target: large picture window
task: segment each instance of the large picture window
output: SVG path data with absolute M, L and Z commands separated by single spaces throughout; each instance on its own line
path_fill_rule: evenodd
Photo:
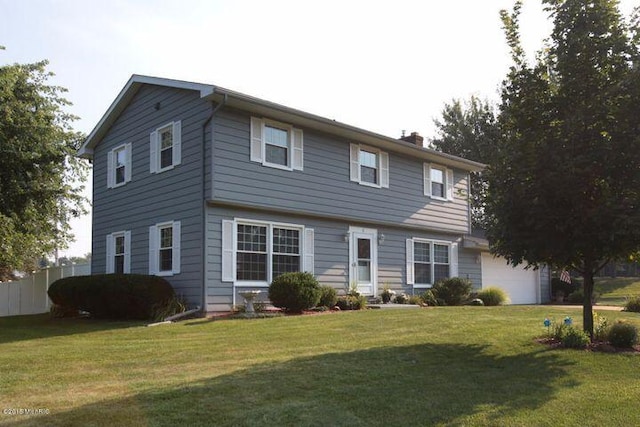
M 266 286 L 283 273 L 303 271 L 313 272 L 313 229 L 294 224 L 274 223 L 249 220 L 223 220 L 223 252 L 222 259 L 223 281 L 232 281 L 241 286 Z
M 429 287 L 441 280 L 457 275 L 457 262 L 452 259 L 457 246 L 447 242 L 435 241 L 415 238 L 407 240 L 407 258 L 408 282 L 418 287 Z

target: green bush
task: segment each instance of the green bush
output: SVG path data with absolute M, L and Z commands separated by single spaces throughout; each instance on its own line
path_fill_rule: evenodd
M 635 325 L 621 321 L 619 321 L 610 327 L 608 336 L 610 344 L 616 347 L 631 348 L 638 343 L 638 331 Z
M 439 304 L 438 303 L 437 299 L 432 291 L 433 290 L 427 290 L 421 294 L 420 297 L 424 304 L 428 306 L 436 306 Z
M 367 302 L 367 298 L 362 295 L 348 295 L 344 296 L 338 297 L 337 304 L 336 304 L 340 310 L 360 310 L 366 308 Z
M 567 301 L 571 304 L 583 304 L 584 302 L 584 293 L 582 289 L 577 289 L 569 295 Z M 599 296 L 599 295 L 595 290 L 592 294 L 592 303 L 594 303 L 598 300 Z
M 80 310 L 89 312 L 92 317 L 104 319 L 152 319 L 157 308 L 167 303 L 176 296 L 170 284 L 165 279 L 155 276 L 132 274 L 101 274 L 99 275 L 69 277 L 57 280 L 49 287 L 48 294 L 54 304 L 60 305 L 66 310 Z
M 413 295 L 409 297 L 408 302 L 409 304 L 414 305 L 422 305 L 422 298 L 418 295 Z
M 561 340 L 564 347 L 571 348 L 582 349 L 587 347 L 590 343 L 590 339 L 588 335 L 582 330 L 578 328 L 571 326 L 566 326 Z
M 471 281 L 457 277 L 441 280 L 433 286 L 432 291 L 438 302 L 439 306 L 441 301 L 443 305 L 456 306 L 464 304 L 469 298 L 472 288 Z
M 598 314 L 595 310 L 593 313 L 594 331 L 594 339 L 598 341 L 607 341 L 610 327 L 609 328 L 609 323 L 607 318 Z
M 283 274 L 277 277 L 270 285 L 268 294 L 270 302 L 275 306 L 281 308 L 286 312 L 297 313 L 313 308 L 318 304 L 320 297 L 320 287 L 317 281 L 313 275 L 307 272 L 294 272 Z
M 478 292 L 477 297 L 483 302 L 485 306 L 495 306 L 502 305 L 506 303 L 508 299 L 508 295 L 503 289 L 496 287 L 488 287 L 483 289 Z
M 337 293 L 335 289 L 331 286 L 327 285 L 320 286 L 320 298 L 317 306 L 332 308 L 336 305 L 337 301 Z
M 625 305 L 624 310 L 628 312 L 640 312 L 640 296 L 636 296 L 628 299 Z
M 562 281 L 558 278 L 552 278 L 551 281 L 552 295 L 556 296 L 560 292 L 566 297 L 579 288 L 575 279 L 572 280 L 574 284 L 568 283 Z

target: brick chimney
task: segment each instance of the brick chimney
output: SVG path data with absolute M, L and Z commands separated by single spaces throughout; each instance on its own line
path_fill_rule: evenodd
M 423 147 L 423 143 L 424 139 L 422 136 L 420 136 L 418 132 L 411 132 L 410 136 L 405 136 L 403 131 L 403 135 L 400 139 L 400 140 L 408 142 L 414 144 L 419 147 Z

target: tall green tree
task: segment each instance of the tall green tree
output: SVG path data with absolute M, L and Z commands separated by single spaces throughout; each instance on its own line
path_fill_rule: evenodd
M 46 82 L 53 74 L 46 70 L 47 60 L 38 63 L 5 65 L 0 67 L 0 280 L 8 278 L 14 269 L 29 270 L 34 268 L 36 260 L 58 248 L 63 248 L 72 236 L 69 224 L 70 219 L 85 212 L 85 200 L 81 194 L 84 186 L 76 184 L 86 179 L 86 164 L 74 155 L 84 136 L 73 130 L 71 124 L 77 118 L 64 111 L 70 104 L 62 95 L 66 90 L 61 87 L 50 85 Z
M 544 0 L 544 4 L 553 21 L 554 27 L 546 49 L 540 51 L 532 66 L 528 64 L 521 46 L 518 21 L 521 3 L 517 2 L 512 12 L 502 11 L 501 15 L 514 63 L 503 86 L 500 119 L 502 138 L 496 159 L 487 170 L 489 189 L 486 209 L 489 237 L 494 253 L 505 257 L 514 265 L 524 263 L 530 266 L 545 264 L 578 271 L 584 278 L 583 326 L 593 336 L 592 300 L 594 276 L 608 261 L 626 257 L 640 248 L 640 84 L 638 39 L 619 12 L 617 2 L 610 0 Z
M 465 104 L 458 99 L 444 105 L 442 112 L 442 118 L 434 120 L 437 131 L 436 137 L 430 140 L 431 147 L 439 151 L 483 163 L 491 163 L 496 153 L 500 134 L 495 107 L 488 102 L 472 96 Z M 472 226 L 476 228 L 484 228 L 484 205 L 486 196 L 487 182 L 481 172 L 474 172 L 470 174 L 471 190 L 470 198 Z

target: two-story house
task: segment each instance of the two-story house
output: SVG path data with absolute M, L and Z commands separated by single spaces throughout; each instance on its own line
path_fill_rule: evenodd
M 408 293 L 421 292 L 443 277 L 468 277 L 476 286 L 503 285 L 516 303 L 537 303 L 548 298 L 548 274 L 510 268 L 488 255 L 486 240 L 470 237 L 469 172 L 481 170 L 484 165 L 423 147 L 419 135 L 395 139 L 212 85 L 133 75 L 80 149 L 80 155 L 93 160 L 93 273 L 125 272 L 165 276 L 179 294 L 208 312 L 225 311 L 242 301 L 237 292 L 248 289 L 265 289 L 275 276 L 288 271 L 311 271 L 321 283 L 344 289 L 355 285 L 363 294 L 378 295 L 383 285 Z

